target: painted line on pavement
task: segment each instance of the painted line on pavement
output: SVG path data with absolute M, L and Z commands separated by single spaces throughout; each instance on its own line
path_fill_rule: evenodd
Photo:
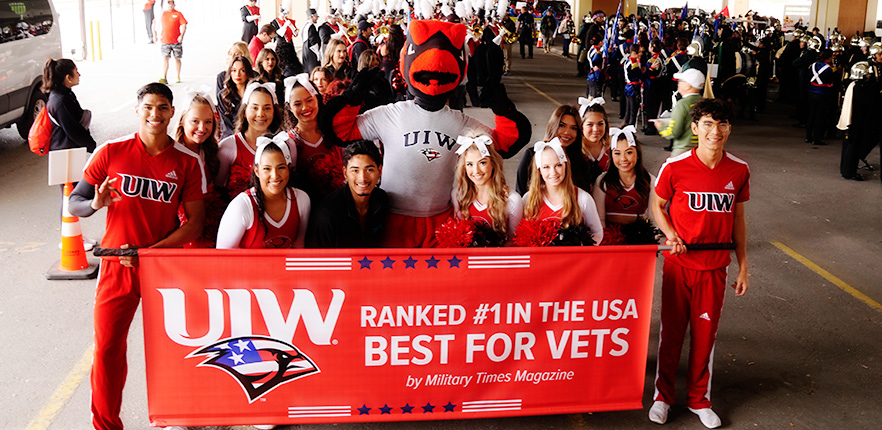
M 559 106 L 563 104 L 559 102 L 545 93 L 538 89 L 536 87 L 529 83 L 522 80 L 520 81 L 526 86 L 532 89 L 536 92 L 544 97 L 553 103 L 557 106 Z
M 868 296 L 832 274 L 808 259 L 782 243 L 774 241 L 770 243 L 808 268 L 829 281 L 847 293 L 860 300 L 876 310 L 882 312 L 882 305 Z
M 62 408 L 71 398 L 82 381 L 89 373 L 92 361 L 94 345 L 91 345 L 69 373 L 63 381 L 57 388 L 51 397 L 38 414 L 27 426 L 27 430 L 43 430 L 48 429 L 54 419 Z

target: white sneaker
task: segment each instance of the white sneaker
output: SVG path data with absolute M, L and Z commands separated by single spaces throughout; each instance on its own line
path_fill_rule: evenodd
M 670 405 L 662 401 L 655 401 L 649 411 L 649 419 L 653 422 L 659 424 L 665 424 L 667 420 L 670 407 Z
M 718 415 L 710 408 L 695 409 L 689 408 L 689 410 L 698 416 L 702 424 L 706 427 L 710 429 L 717 428 L 721 426 L 721 421 Z
M 253 425 L 254 428 L 258 430 L 272 430 L 277 426 L 275 425 Z

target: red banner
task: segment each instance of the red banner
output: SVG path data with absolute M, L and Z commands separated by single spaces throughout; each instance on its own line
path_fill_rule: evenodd
M 457 249 L 285 250 L 140 250 L 149 415 L 152 426 L 182 426 L 431 420 L 640 409 L 643 391 L 657 247 L 608 247 Z

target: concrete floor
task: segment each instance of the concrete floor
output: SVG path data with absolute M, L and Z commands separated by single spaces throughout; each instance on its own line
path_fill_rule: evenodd
M 877 281 L 882 260 L 882 188 L 879 181 L 879 149 L 869 156 L 876 168 L 863 183 L 842 180 L 838 173 L 840 142 L 832 139 L 824 148 L 802 143 L 803 130 L 791 127 L 791 108 L 773 103 L 757 122 L 737 120 L 726 148 L 751 165 L 751 199 L 747 206 L 751 290 L 744 297 L 727 297 L 716 349 L 712 396 L 725 428 L 877 428 L 882 416 L 882 308 L 882 282 Z M 58 188 L 45 186 L 45 159 L 31 155 L 13 130 L 0 130 L 0 291 L 0 342 L 7 347 L 0 357 L 0 429 L 27 428 L 90 429 L 88 375 L 77 369 L 91 342 L 91 315 L 94 281 L 45 282 L 42 274 L 58 256 Z M 84 83 L 75 89 L 82 104 L 95 112 L 94 133 L 98 142 L 136 130 L 133 89 L 156 78 L 156 47 L 144 45 L 105 55 L 103 63 L 80 63 Z M 509 95 L 534 124 L 533 141 L 540 139 L 555 103 L 574 103 L 584 92 L 584 80 L 574 77 L 574 60 L 536 50 L 534 60 L 515 58 L 512 75 L 504 78 Z M 304 425 L 280 428 L 401 429 L 652 428 L 644 410 L 617 412 L 496 419 L 370 424 Z M 213 84 L 230 37 L 220 38 L 194 27 L 188 32 L 189 56 L 185 62 L 185 83 L 174 87 L 179 94 L 185 85 Z M 140 316 L 136 317 L 130 337 L 129 374 L 122 417 L 128 428 L 148 428 Z M 668 153 L 662 151 L 664 139 L 640 136 L 650 171 L 656 171 Z M 680 429 L 704 428 L 683 406 L 681 396 L 665 428 Z M 652 324 L 644 401 L 648 408 L 651 394 L 658 324 Z M 81 221 L 87 236 L 101 236 L 103 215 Z M 860 300 L 818 273 L 824 271 L 865 296 Z M 465 111 L 489 124 L 493 122 L 489 110 L 469 108 Z M 772 243 L 781 243 L 817 266 L 808 267 Z M 519 156 L 506 162 L 506 171 L 511 183 Z M 607 103 L 613 125 L 617 123 L 618 104 Z M 57 414 L 47 414 L 47 406 L 57 406 Z M 658 311 L 659 294 L 656 290 L 654 316 Z

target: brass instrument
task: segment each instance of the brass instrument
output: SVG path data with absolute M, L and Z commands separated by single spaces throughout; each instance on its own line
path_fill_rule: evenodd
M 573 43 L 577 45 L 581 45 L 582 41 L 581 40 L 576 34 L 574 27 L 573 29 L 569 31 L 570 35 L 571 43 Z
M 518 35 L 510 31 L 502 25 L 501 28 L 504 32 L 504 36 L 503 40 L 507 43 L 510 44 L 514 44 L 518 39 Z
M 389 27 L 387 24 L 383 24 L 378 30 L 378 32 L 380 35 L 387 36 L 389 33 L 390 32 Z
M 808 40 L 807 45 L 808 49 L 816 51 L 819 51 L 823 44 L 822 44 L 821 40 L 817 37 L 812 37 Z
M 299 36 L 299 28 L 296 27 L 296 25 L 292 25 L 293 27 L 292 33 L 292 37 L 295 38 Z
M 358 36 L 358 30 L 356 26 L 357 25 L 353 25 L 341 22 L 340 26 L 341 25 L 345 27 L 345 34 L 350 38 L 354 38 Z
M 475 40 L 480 40 L 482 37 L 483 33 L 483 29 L 484 28 L 477 24 L 470 28 Z

